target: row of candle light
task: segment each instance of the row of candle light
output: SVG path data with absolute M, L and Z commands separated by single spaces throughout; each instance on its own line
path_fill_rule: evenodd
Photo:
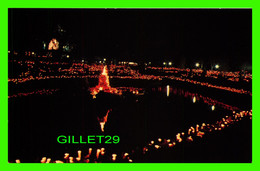
M 188 74 L 182 74 L 181 77 L 169 76 L 163 76 L 145 75 L 141 75 L 139 72 L 132 69 L 128 66 L 122 66 L 112 65 L 110 66 L 111 74 L 113 75 L 115 70 L 116 70 L 116 74 L 128 74 L 128 76 L 120 76 L 114 75 L 116 76 L 110 76 L 111 78 L 130 79 L 138 79 L 157 80 L 161 80 L 164 78 L 176 80 L 183 81 L 210 87 L 229 91 L 243 94 L 247 94 L 252 95 L 251 92 L 242 89 L 230 88 L 232 87 L 219 86 L 208 83 L 196 81 L 186 78 L 182 78 L 183 76 L 187 78 Z M 92 68 L 92 69 L 88 71 L 100 71 L 103 66 L 104 65 L 89 65 L 81 63 L 73 63 L 72 66 L 67 69 L 63 69 L 59 68 L 58 72 L 64 73 L 66 75 L 56 76 L 42 76 L 42 73 L 39 74 L 39 77 L 30 75 L 28 71 L 24 73 L 23 73 L 17 78 L 9 78 L 8 82 L 20 83 L 32 80 L 36 80 L 52 78 L 76 78 L 74 77 L 82 78 L 90 76 L 90 75 L 86 75 L 86 71 L 83 69 L 88 69 Z M 190 69 L 179 69 L 181 71 L 185 71 L 190 72 Z M 212 73 L 210 72 L 217 73 L 221 71 L 219 71 L 207 71 L 207 73 Z M 51 73 L 55 74 L 49 67 L 48 69 L 49 73 Z M 30 64 L 30 65 L 35 63 L 31 62 L 26 62 Z M 46 72 L 46 70 L 41 69 L 42 72 Z M 177 69 L 179 68 L 172 68 L 177 71 L 179 70 Z M 238 78 L 228 78 L 231 79 L 235 80 Z M 202 70 L 198 69 L 198 73 L 202 72 L 200 71 Z M 226 72 L 228 76 L 231 72 Z M 93 72 L 92 74 L 96 74 L 96 72 Z M 171 68 L 167 68 L 168 71 Z M 236 74 L 232 74 L 236 76 L 238 75 Z M 90 72 L 87 74 L 91 74 L 92 73 Z M 194 73 L 196 73 L 196 69 Z M 150 67 L 153 68 L 154 70 L 154 67 Z
M 37 90 L 30 92 L 22 93 L 14 94 L 7 97 L 9 98 L 15 98 L 24 96 L 35 95 L 50 95 L 59 90 L 60 89 L 43 89 L 41 90 Z
M 143 154 L 144 154 L 151 149 L 155 149 L 157 150 L 162 148 L 163 147 L 167 147 L 171 148 L 175 146 L 176 144 L 184 142 L 190 142 L 194 141 L 195 138 L 198 137 L 202 138 L 205 134 L 205 133 L 209 133 L 215 131 L 220 131 L 234 123 L 239 121 L 246 117 L 250 119 L 251 121 L 252 117 L 252 109 L 249 111 L 241 111 L 239 108 L 222 103 L 224 102 L 219 102 L 216 100 L 212 99 L 208 97 L 203 97 L 203 96 L 196 93 L 191 93 L 187 91 L 185 91 L 181 89 L 174 89 L 172 93 L 182 95 L 187 98 L 192 96 L 192 100 L 194 104 L 195 103 L 197 99 L 202 99 L 204 103 L 211 105 L 211 110 L 213 111 L 215 110 L 215 106 L 216 104 L 220 107 L 227 110 L 231 110 L 232 111 L 232 115 L 227 115 L 220 120 L 218 121 L 214 124 L 210 124 L 202 123 L 201 125 L 197 124 L 196 123 L 195 129 L 192 125 L 185 134 L 185 132 L 177 133 L 175 138 L 171 139 L 165 139 L 159 138 L 156 140 L 151 140 L 147 145 L 143 147 Z M 241 112 L 236 112 L 236 111 L 240 111 Z M 168 85 L 167 88 L 168 90 Z
M 203 86 L 207 86 L 206 87 L 219 89 L 241 94 L 246 94 L 252 96 L 252 92 L 246 90 L 229 87 L 219 86 L 203 82 L 195 81 L 188 79 L 183 79 L 178 77 L 170 76 L 156 76 L 146 75 L 148 76 L 143 76 L 136 78 L 137 77 L 125 76 L 110 76 L 110 78 L 129 79 L 138 79 L 157 80 L 162 80 L 162 78 L 166 78 L 179 81 L 186 82 Z M 18 83 L 22 83 L 27 81 L 38 80 L 52 79 L 71 78 L 98 78 L 98 76 L 96 75 L 87 75 L 83 76 L 75 75 L 66 76 L 62 75 L 63 76 L 43 76 L 35 77 L 31 76 L 26 78 L 20 78 L 10 79 L 9 77 L 8 81 L 11 82 L 18 84 Z
M 78 150 L 77 152 L 77 156 L 75 157 L 71 156 L 69 153 L 65 153 L 63 159 L 55 160 L 50 159 L 52 158 L 42 157 L 42 160 L 41 158 L 40 163 L 100 163 L 104 161 L 111 162 L 127 162 L 132 163 L 133 161 L 130 156 L 129 153 L 122 153 L 118 158 L 118 154 L 114 153 L 113 154 L 107 153 L 106 152 L 105 148 L 99 148 L 94 151 L 93 150 L 92 148 L 89 148 L 85 155 L 83 155 L 81 150 Z M 20 159 L 16 159 L 15 163 L 21 163 L 21 161 Z
M 239 121 L 245 117 L 249 117 L 249 119 L 252 119 L 252 110 L 248 111 L 243 111 L 237 112 L 233 111 L 233 114 L 229 116 L 228 115 L 222 118 L 214 124 L 208 124 L 202 123 L 201 125 L 197 124 L 195 127 L 191 126 L 187 132 L 182 132 L 176 134 L 175 138 L 169 139 L 165 139 L 159 138 L 156 140 L 151 140 L 147 145 L 143 147 L 143 154 L 153 149 L 158 150 L 164 147 L 173 148 L 175 145 L 186 142 L 192 142 L 198 137 L 202 138 L 206 134 L 215 131 L 220 131 L 234 123 Z M 105 160 L 105 158 L 107 162 L 134 162 L 130 157 L 134 154 L 129 155 L 129 153 L 123 152 L 119 159 L 117 157 L 118 155 L 114 153 L 105 155 L 105 148 L 97 149 L 95 153 L 92 152 L 92 148 L 89 148 L 88 154 L 82 157 L 82 151 L 79 149 L 77 157 L 72 157 L 69 153 L 65 153 L 63 160 L 53 160 L 53 162 L 51 158 L 42 157 L 40 163 L 88 163 L 92 162 L 95 163 L 99 163 Z M 21 163 L 20 158 L 15 161 L 17 163 Z
M 252 74 L 245 72 L 246 73 L 242 74 L 241 75 L 239 71 L 235 72 L 230 72 L 218 71 L 208 70 L 206 73 L 205 77 L 207 77 L 218 78 L 220 74 L 222 77 L 232 81 L 238 81 L 240 76 L 240 75 L 244 78 L 242 79 L 248 82 L 253 79 L 252 78 Z M 70 67 L 68 63 L 61 62 L 60 64 L 64 69 L 59 71 L 64 71 L 62 72 L 68 71 L 77 74 L 77 72 L 72 72 L 74 70 L 77 68 L 80 73 L 85 73 L 85 70 L 90 72 L 94 71 L 93 74 L 94 74 L 102 69 L 102 65 L 92 64 L 94 65 L 89 65 L 82 63 L 73 63 Z M 117 75 L 124 74 L 132 75 L 133 76 L 137 77 L 143 75 L 138 72 L 139 71 L 133 70 L 130 66 L 122 65 L 110 65 L 110 74 L 114 74 L 115 71 Z M 203 70 L 199 69 L 191 69 L 193 70 L 187 69 L 175 68 L 171 67 L 173 68 L 163 68 L 163 71 L 166 72 L 175 71 L 171 73 L 182 73 L 181 76 L 183 77 L 187 77 L 191 74 L 188 73 L 192 73 L 191 77 L 193 77 L 193 74 L 200 76 Z M 58 62 L 50 62 L 40 61 L 41 64 L 50 65 L 59 64 Z M 35 64 L 35 62 L 33 61 L 25 61 L 24 63 L 28 65 L 28 67 Z M 161 67 L 147 67 L 148 69 L 155 70 L 161 69 Z M 19 64 L 23 65 L 22 61 L 18 61 Z
M 165 139 L 159 138 L 155 141 L 156 140 L 151 140 L 147 146 L 143 147 L 143 155 L 152 148 L 156 149 L 160 149 L 162 146 L 171 148 L 175 146 L 176 144 L 184 142 L 192 142 L 197 137 L 202 138 L 205 134 L 210 132 L 223 130 L 225 127 L 229 127 L 232 124 L 239 121 L 244 117 L 248 117 L 252 120 L 252 110 L 248 111 L 243 111 L 237 112 L 234 110 L 239 110 L 238 108 L 223 103 L 216 100 L 193 93 L 179 89 L 174 89 L 174 94 L 184 95 L 185 98 L 192 97 L 194 104 L 196 101 L 196 99 L 203 99 L 203 102 L 207 104 L 214 104 L 210 109 L 215 110 L 215 105 L 216 104 L 225 109 L 232 110 L 232 115 L 227 115 L 218 121 L 214 124 L 210 124 L 202 123 L 201 125 L 197 124 L 195 127 L 191 126 L 185 134 L 185 132 L 177 133 L 176 138 L 170 139 Z M 99 159 L 100 153 L 103 157 L 105 153 L 104 148 L 97 149 L 95 157 L 93 161 L 90 160 L 90 156 L 92 151 L 91 147 L 87 156 L 83 160 L 81 157 L 81 151 L 78 151 L 78 157 L 74 158 L 73 157 L 69 157 L 69 153 L 65 153 L 64 160 L 59 160 L 51 161 L 51 158 L 42 157 L 41 163 L 67 163 L 82 162 L 86 163 L 93 162 L 103 162 Z M 129 153 L 123 153 L 124 155 L 120 158 L 125 162 L 134 162 L 130 157 Z M 113 154 L 110 158 L 113 162 L 117 162 L 117 154 Z M 16 159 L 16 163 L 20 163 L 20 159 Z M 123 160 L 127 158 L 127 160 Z
M 252 74 L 246 71 L 245 70 L 242 74 L 240 71 L 233 72 L 221 71 L 211 70 L 207 70 L 205 76 L 206 77 L 217 78 L 220 76 L 229 80 L 234 81 L 238 81 L 241 76 L 243 80 L 248 82 L 252 80 Z M 186 73 L 182 76 L 188 76 L 191 71 L 192 71 L 192 74 L 195 74 L 199 76 L 203 73 L 203 70 L 201 69 L 193 69 L 191 70 L 187 68 L 185 69 L 178 68 L 172 67 L 163 67 L 165 68 L 157 67 L 150 67 L 149 65 L 148 69 L 155 70 L 160 70 L 166 73 Z
M 228 127 L 232 124 L 241 120 L 245 117 L 252 119 L 252 110 L 249 111 L 243 111 L 237 112 L 233 111 L 233 114 L 230 116 L 226 116 L 222 118 L 214 124 L 208 124 L 202 123 L 201 125 L 197 124 L 194 129 L 192 125 L 188 130 L 187 132 L 183 132 L 179 133 L 176 134 L 176 138 L 170 139 L 165 139 L 159 138 L 156 140 L 151 140 L 147 145 L 143 147 L 144 151 L 143 152 L 144 154 L 151 149 L 159 149 L 163 147 L 167 147 L 171 148 L 175 146 L 176 144 L 184 142 L 190 142 L 194 141 L 195 138 L 198 137 L 202 138 L 206 133 L 209 133 L 215 131 L 220 131 L 227 127 Z

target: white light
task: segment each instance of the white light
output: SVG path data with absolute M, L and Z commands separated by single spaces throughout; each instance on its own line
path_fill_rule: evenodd
M 104 61 L 106 61 L 106 58 L 104 58 Z
M 170 86 L 168 84 L 167 86 L 167 98 L 169 96 L 170 90 Z
M 67 55 L 67 59 L 68 58 L 71 56 Z
M 169 62 L 170 67 L 172 64 L 172 62 Z
M 194 95 L 193 99 L 193 103 L 197 102 L 196 101 L 196 97 Z
M 195 65 L 196 67 L 200 67 L 198 66 L 201 64 L 197 63 Z
M 163 65 L 166 65 L 166 62 L 163 62 Z
M 215 68 L 218 69 L 219 67 L 218 63 L 217 65 L 216 63 Z
M 215 110 L 215 106 L 213 104 L 211 107 L 212 112 L 213 111 Z

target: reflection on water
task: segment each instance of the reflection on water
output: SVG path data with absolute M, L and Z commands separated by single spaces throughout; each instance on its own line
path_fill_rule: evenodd
M 169 96 L 170 90 L 170 86 L 168 84 L 167 86 L 167 98 Z
M 10 136 L 9 147 L 12 148 L 11 155 L 14 159 L 18 157 L 23 158 L 26 150 L 27 157 L 27 161 L 31 161 L 38 156 L 54 156 L 51 158 L 57 158 L 65 152 L 71 154 L 67 161 L 70 162 L 77 162 L 77 157 L 72 157 L 74 152 L 79 148 L 74 146 L 56 144 L 55 139 L 57 135 L 62 134 L 68 135 L 77 134 L 104 134 L 119 135 L 122 140 L 120 145 L 114 146 L 106 146 L 106 152 L 102 152 L 101 147 L 95 146 L 81 146 L 82 154 L 93 147 L 93 152 L 86 158 L 78 156 L 83 162 L 93 162 L 93 157 L 96 160 L 102 160 L 106 157 L 113 161 L 118 161 L 125 157 L 126 162 L 135 162 L 137 159 L 133 157 L 137 148 L 143 150 L 142 154 L 146 154 L 154 149 L 161 150 L 166 146 L 170 148 L 176 147 L 178 143 L 191 142 L 196 142 L 196 137 L 203 138 L 205 133 L 222 130 L 227 127 L 232 123 L 239 121 L 245 116 L 251 116 L 252 112 L 242 111 L 238 107 L 227 104 L 201 94 L 191 92 L 171 85 L 143 89 L 145 93 L 140 93 L 141 88 L 134 88 L 124 87 L 125 92 L 131 92 L 120 95 L 103 95 L 100 92 L 95 100 L 86 94 L 81 96 L 69 95 L 64 96 L 61 88 L 60 93 L 52 96 L 45 96 L 33 95 L 15 100 L 15 98 L 10 99 L 11 104 L 17 107 L 10 110 L 10 125 L 9 123 Z M 29 139 L 36 139 L 40 140 L 36 142 L 30 142 Z M 104 116 L 99 116 L 100 111 L 104 112 Z M 37 116 L 45 116 L 40 119 L 35 115 L 37 110 Z M 20 139 L 22 134 L 25 139 Z M 37 136 L 39 132 L 43 133 L 39 136 Z M 45 158 L 45 163 L 49 158 Z M 128 157 L 124 156 L 126 152 Z M 27 151 L 28 148 L 33 150 Z M 152 145 L 147 144 L 148 141 Z
M 166 87 L 166 93 L 168 98 L 171 92 L 174 96 L 175 95 L 181 96 L 187 98 L 192 98 L 192 102 L 195 103 L 196 103 L 197 100 L 199 100 L 204 103 L 209 104 L 207 105 L 211 106 L 211 110 L 214 111 L 215 109 L 215 105 L 217 105 L 224 109 L 234 111 L 241 110 L 238 107 L 229 105 L 212 98 L 204 96 L 200 94 L 196 93 L 192 93 L 186 90 L 179 88 L 171 88 L 168 84 Z M 163 91 L 163 87 L 159 87 L 157 88 L 152 88 L 152 91 L 156 91 L 161 92 Z
M 194 95 L 193 99 L 193 103 L 196 103 L 196 97 Z

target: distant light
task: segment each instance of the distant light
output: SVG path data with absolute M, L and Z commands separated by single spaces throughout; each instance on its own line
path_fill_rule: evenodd
M 137 65 L 137 63 L 135 62 L 128 62 L 129 65 Z
M 196 101 L 196 97 L 194 95 L 193 99 L 193 103 L 197 102 Z
M 99 61 L 99 63 L 102 63 L 102 61 Z
M 10 53 L 10 51 L 7 52 Z
M 220 67 L 217 63 L 215 66 L 216 70 L 217 69 Z
M 166 62 L 163 62 L 163 65 L 166 65 Z
M 54 37 L 50 42 L 48 48 L 48 50 L 58 50 L 59 48 L 59 43 Z
M 68 55 L 65 57 L 69 58 L 71 56 Z
M 81 61 L 84 62 L 84 60 Z
M 212 112 L 213 111 L 215 110 L 215 106 L 213 104 L 211 107 Z
M 34 55 L 34 52 L 32 52 L 32 55 Z
M 170 67 L 172 64 L 172 62 L 169 62 Z
M 198 63 L 196 63 L 195 66 L 198 67 L 201 65 Z
M 151 64 L 151 62 L 148 63 Z
M 106 61 L 106 58 L 104 58 L 104 61 Z

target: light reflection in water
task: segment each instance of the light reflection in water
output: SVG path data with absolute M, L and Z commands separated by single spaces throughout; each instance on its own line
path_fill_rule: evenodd
M 212 112 L 213 111 L 215 110 L 215 106 L 213 104 L 211 107 Z
M 197 102 L 196 101 L 196 97 L 194 95 L 193 99 L 193 103 Z
M 169 96 L 170 90 L 170 86 L 168 84 L 167 86 L 167 98 Z

